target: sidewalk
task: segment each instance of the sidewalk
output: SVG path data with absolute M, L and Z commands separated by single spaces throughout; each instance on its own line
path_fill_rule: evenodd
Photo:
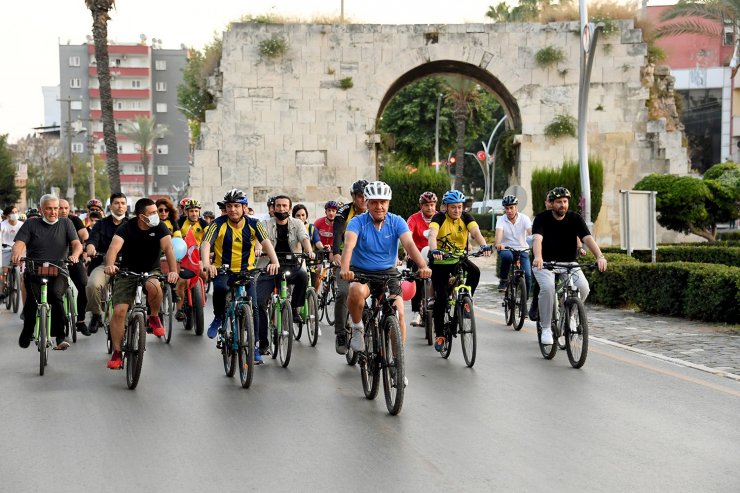
M 678 318 L 647 314 L 628 309 L 611 309 L 599 305 L 587 304 L 590 333 L 592 337 L 665 359 L 674 360 L 679 363 L 735 379 L 740 380 L 740 327 L 722 324 L 689 320 Z M 491 258 L 474 259 L 476 263 L 481 269 L 481 280 L 480 287 L 476 294 L 476 304 L 503 314 L 501 303 L 501 294 L 497 292 L 498 279 L 495 270 L 495 260 Z

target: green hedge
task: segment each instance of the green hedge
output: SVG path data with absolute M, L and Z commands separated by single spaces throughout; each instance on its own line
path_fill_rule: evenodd
M 572 195 L 569 207 L 570 211 L 581 214 L 581 190 L 580 165 L 572 160 L 566 160 L 560 169 L 535 169 L 532 174 L 530 185 L 533 200 L 532 204 L 534 216 L 545 209 L 544 198 L 546 193 L 554 187 L 562 186 L 568 188 Z M 591 188 L 591 215 L 592 221 L 597 221 L 602 204 L 604 166 L 602 160 L 597 157 L 591 156 L 588 163 Z
M 700 245 L 659 246 L 656 252 L 656 260 L 661 263 L 668 262 L 688 262 L 725 265 L 733 267 L 740 266 L 740 246 L 721 246 L 700 244 Z M 641 251 L 633 251 L 633 257 L 643 262 L 651 262 L 651 251 L 639 250 Z M 612 247 L 606 247 L 601 250 L 607 252 L 627 253 L 625 251 Z
M 434 168 L 428 165 L 421 164 L 416 168 L 398 165 L 387 165 L 382 168 L 379 179 L 390 185 L 393 193 L 393 198 L 391 202 L 390 211 L 406 219 L 412 214 L 419 211 L 419 196 L 426 191 L 433 191 L 438 197 L 438 209 L 441 204 L 443 194 L 450 189 L 450 179 L 445 171 L 436 172 Z
M 492 221 L 492 214 L 480 214 L 471 212 L 471 214 L 480 227 L 481 231 L 491 230 L 491 231 L 495 229 L 495 225 Z
M 723 241 L 740 242 L 740 231 L 734 230 L 730 231 L 723 231 L 717 233 L 717 241 Z

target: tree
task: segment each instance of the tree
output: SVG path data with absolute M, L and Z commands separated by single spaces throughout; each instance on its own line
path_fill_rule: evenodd
M 107 23 L 110 18 L 109 13 L 115 6 L 115 0 L 84 0 L 92 15 L 93 20 L 92 31 L 95 47 L 95 56 L 99 83 L 103 129 L 104 139 L 106 150 L 106 167 L 112 192 L 121 192 L 120 175 L 120 170 L 118 158 L 118 148 L 115 130 L 115 123 L 113 109 L 113 100 L 111 90 L 109 60 L 107 41 Z
M 70 164 L 62 159 L 59 138 L 40 137 L 30 135 L 16 142 L 15 147 L 17 158 L 27 164 L 27 171 L 28 175 L 26 191 L 26 196 L 28 203 L 35 203 L 44 193 L 50 193 L 52 185 L 63 190 L 67 183 L 67 168 Z M 55 181 L 54 176 L 58 176 L 58 181 Z
M 551 3 L 549 0 L 519 0 L 519 6 L 512 7 L 505 2 L 502 2 L 494 6 L 489 6 L 486 16 L 497 22 L 529 22 L 538 20 L 539 15 L 541 8 L 549 7 Z
M 7 143 L 8 135 L 0 135 L 0 206 L 5 207 L 5 206 L 17 203 L 20 197 L 20 191 L 15 185 L 16 172 L 14 162 L 14 156 Z
M 463 182 L 464 163 L 465 155 L 465 136 L 467 128 L 468 120 L 472 114 L 476 112 L 480 104 L 480 98 L 477 85 L 474 80 L 461 76 L 447 76 L 445 79 L 445 86 L 446 98 L 452 102 L 453 108 L 453 120 L 455 124 L 456 132 L 456 160 L 454 188 L 458 190 L 462 188 Z
M 140 153 L 141 161 L 144 171 L 144 196 L 150 195 L 149 184 L 149 159 L 152 146 L 154 141 L 167 135 L 169 131 L 165 125 L 156 124 L 156 117 L 147 117 L 139 116 L 135 120 L 126 122 L 120 134 L 130 139 L 135 143 Z

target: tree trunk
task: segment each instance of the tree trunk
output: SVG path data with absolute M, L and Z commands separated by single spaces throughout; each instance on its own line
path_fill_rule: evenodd
M 468 111 L 467 104 L 463 102 L 456 102 L 454 112 L 454 118 L 456 130 L 456 149 L 455 158 L 456 156 L 455 173 L 454 188 L 462 192 L 465 151 L 465 139 L 466 127 L 468 116 Z
M 110 183 L 111 193 L 121 192 L 120 171 L 118 156 L 118 150 L 113 109 L 113 103 L 110 80 L 109 58 L 107 47 L 107 23 L 109 19 L 108 12 L 102 9 L 91 9 L 93 20 L 93 35 L 95 46 L 95 53 L 100 90 L 100 95 L 102 115 L 104 140 L 106 149 L 106 167 Z
M 144 171 L 144 188 L 143 186 L 144 193 L 144 197 L 148 197 L 150 195 L 149 190 L 148 178 L 149 176 L 149 158 L 148 154 L 146 150 L 142 150 L 141 155 L 141 161 Z

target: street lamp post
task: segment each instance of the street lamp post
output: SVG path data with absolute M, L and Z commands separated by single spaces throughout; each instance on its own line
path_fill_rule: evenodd
M 87 140 L 89 159 L 90 157 L 90 163 L 91 175 L 89 187 L 90 195 L 90 199 L 95 198 L 95 192 L 96 194 L 95 185 L 95 156 L 94 147 L 95 143 L 93 131 L 88 131 L 88 136 Z
M 443 95 L 438 93 L 437 107 L 436 108 L 435 133 L 435 169 L 438 173 L 440 164 L 439 151 L 439 119 L 440 115 L 441 103 Z
M 74 170 L 72 156 L 72 138 L 73 136 L 71 120 L 71 105 L 72 99 L 69 95 L 67 98 L 56 100 L 66 104 L 66 119 L 64 131 L 67 139 L 65 147 L 65 152 L 67 159 L 68 166 L 67 179 L 67 185 L 66 196 L 73 208 L 74 206 L 74 198 L 75 192 L 73 184 L 73 178 Z

